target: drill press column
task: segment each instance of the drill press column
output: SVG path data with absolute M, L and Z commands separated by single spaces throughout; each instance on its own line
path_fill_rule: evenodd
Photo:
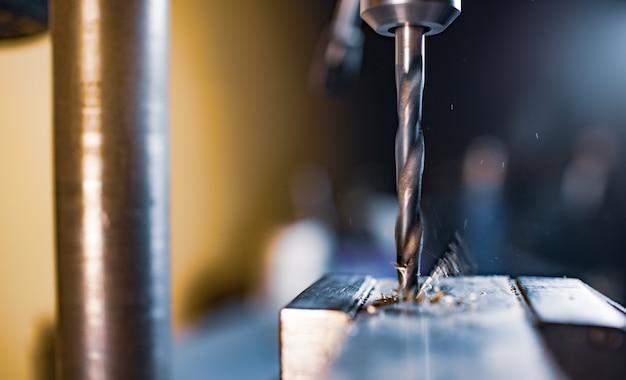
M 169 281 L 168 100 L 168 0 L 77 0 L 54 2 L 52 8 L 52 32 L 54 88 L 54 161 L 57 268 L 58 378 L 68 380 L 140 379 L 145 380 L 169 379 L 170 333 Z
M 361 16 L 378 34 L 396 37 L 396 77 L 399 127 L 396 137 L 396 177 L 399 207 L 395 233 L 399 290 L 403 292 L 404 299 L 408 297 L 408 290 L 414 286 L 420 273 L 420 265 L 423 240 L 423 227 L 420 210 L 421 184 L 424 156 L 424 142 L 421 121 L 422 96 L 424 84 L 424 36 L 436 34 L 444 30 L 461 12 L 460 0 L 361 0 Z

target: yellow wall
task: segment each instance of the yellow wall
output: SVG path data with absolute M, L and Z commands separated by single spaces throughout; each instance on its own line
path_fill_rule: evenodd
M 205 306 L 225 295 L 246 291 L 257 286 L 262 274 L 261 244 L 270 230 L 289 216 L 287 184 L 291 170 L 306 158 L 307 150 L 315 136 L 315 124 L 332 122 L 333 118 L 312 106 L 318 101 L 306 91 L 306 72 L 318 32 L 317 27 L 327 16 L 316 16 L 314 2 L 278 1 L 272 7 L 263 2 L 213 2 L 196 0 L 172 2 L 171 30 L 172 261 L 174 320 L 177 327 L 190 320 Z M 36 336 L 40 326 L 52 323 L 54 312 L 54 273 L 51 144 L 51 51 L 49 35 L 20 43 L 0 42 L 0 379 L 31 379 Z
M 52 190 L 51 159 L 51 89 L 50 44 L 48 36 L 26 43 L 17 45 L 4 43 L 0 45 L 0 379 L 26 379 L 26 368 L 33 352 L 37 325 L 52 318 L 54 288 L 53 271 Z

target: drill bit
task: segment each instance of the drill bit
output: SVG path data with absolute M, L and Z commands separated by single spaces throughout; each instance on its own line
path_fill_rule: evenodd
M 398 279 L 403 298 L 408 298 L 409 289 L 416 285 L 421 270 L 420 266 L 423 241 L 423 226 L 420 208 L 421 186 L 424 163 L 424 139 L 421 125 L 422 99 L 424 84 L 424 38 L 425 28 L 419 26 L 403 25 L 395 29 L 396 69 L 397 103 L 399 124 L 395 142 L 396 178 L 399 206 L 395 230 Z
M 398 291 L 403 293 L 403 298 L 407 300 L 409 290 L 417 283 L 421 270 L 420 266 L 423 237 L 423 227 L 420 209 L 421 185 L 424 156 L 424 142 L 423 133 L 420 125 L 424 82 L 424 36 L 438 34 L 448 27 L 461 11 L 461 0 L 361 0 L 361 17 L 378 33 L 385 36 L 395 36 L 396 48 L 396 74 L 399 126 L 396 138 L 396 177 L 399 202 L 399 211 L 395 229 L 398 279 L 399 283 Z

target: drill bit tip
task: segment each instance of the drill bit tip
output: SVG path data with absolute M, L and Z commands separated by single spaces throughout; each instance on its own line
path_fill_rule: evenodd
M 402 290 L 406 288 L 408 283 L 407 266 L 408 265 L 401 265 L 397 263 L 394 266 L 398 273 L 399 289 Z

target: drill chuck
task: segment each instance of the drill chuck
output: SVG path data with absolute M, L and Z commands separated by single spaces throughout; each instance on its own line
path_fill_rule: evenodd
M 385 36 L 394 36 L 396 28 L 403 25 L 419 26 L 426 29 L 425 36 L 437 34 L 441 32 L 451 24 L 461 12 L 461 0 L 361 0 L 361 17 L 378 33 Z

